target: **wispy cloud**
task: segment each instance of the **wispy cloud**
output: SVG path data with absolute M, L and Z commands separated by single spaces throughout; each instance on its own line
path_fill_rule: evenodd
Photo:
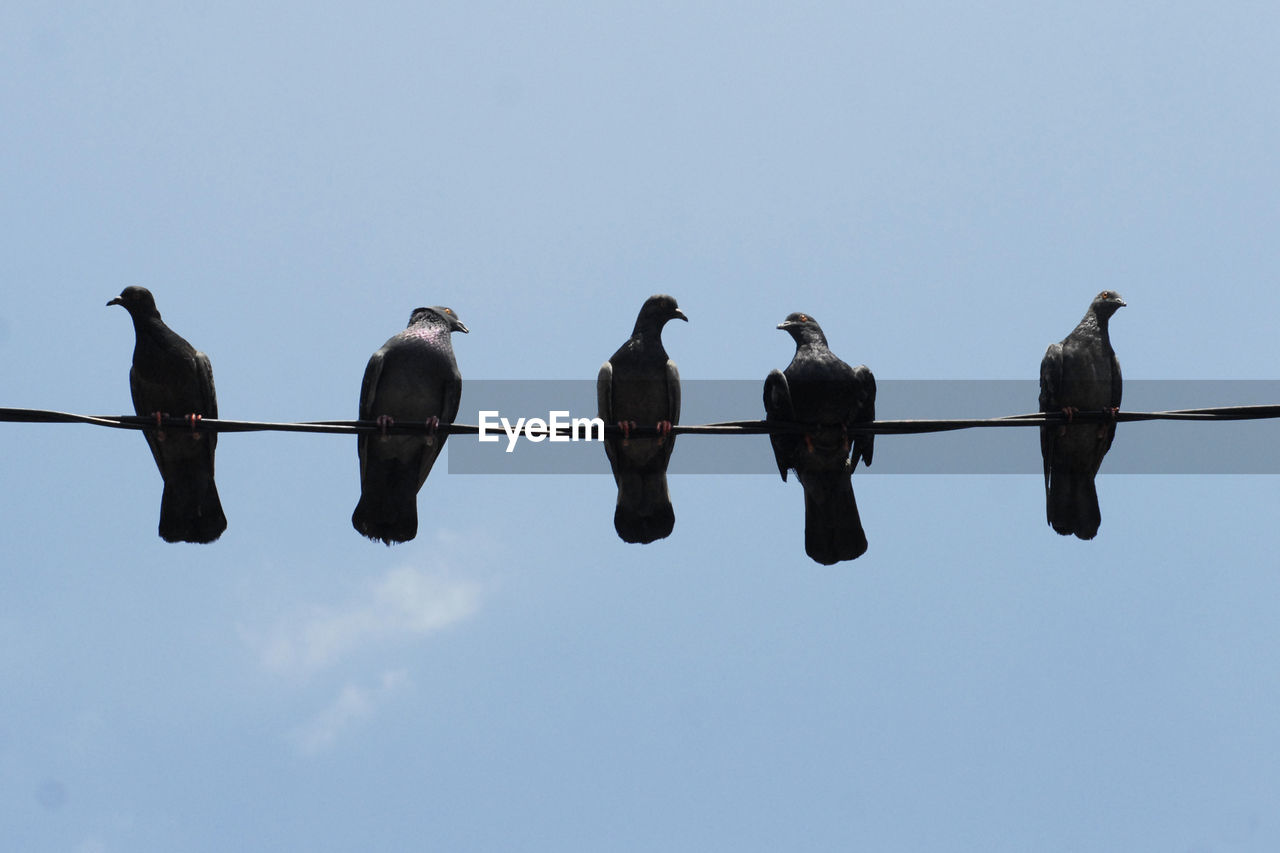
M 294 607 L 263 627 L 241 627 L 241 637 L 252 651 L 259 666 L 272 674 L 285 676 L 283 684 L 298 687 L 300 680 L 320 689 L 331 698 L 305 711 L 300 722 L 285 731 L 286 740 L 302 755 L 317 755 L 373 716 L 409 682 L 410 672 L 386 661 L 387 656 L 401 657 L 405 647 L 472 617 L 479 609 L 490 583 L 460 577 L 446 569 L 399 566 L 368 582 L 344 601 L 306 604 Z
M 350 682 L 343 686 L 334 700 L 311 719 L 291 732 L 291 739 L 301 754 L 313 755 L 329 747 L 343 731 L 351 725 L 372 715 L 378 706 L 387 699 L 407 681 L 407 674 L 403 671 L 390 671 L 382 674 L 378 684 L 372 687 L 362 687 Z
M 246 639 L 257 648 L 262 666 L 274 672 L 304 676 L 317 672 L 367 646 L 440 631 L 472 616 L 479 609 L 483 588 L 479 582 L 451 578 L 446 573 L 401 566 L 389 571 L 360 596 L 341 607 L 312 605 L 296 616 L 284 619 L 263 635 L 245 632 Z

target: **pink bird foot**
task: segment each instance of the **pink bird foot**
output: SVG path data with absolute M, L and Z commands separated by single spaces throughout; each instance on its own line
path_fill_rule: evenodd
M 628 445 L 631 430 L 635 429 L 637 425 L 635 421 L 619 421 L 617 425 L 623 436 L 622 441 L 623 447 Z

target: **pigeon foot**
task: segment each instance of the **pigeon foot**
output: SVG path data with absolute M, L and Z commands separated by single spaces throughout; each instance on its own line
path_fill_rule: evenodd
M 1071 423 L 1075 414 L 1079 411 L 1076 407 L 1062 407 L 1060 412 L 1065 416 L 1067 423 Z M 1066 434 L 1065 424 L 1058 427 L 1058 436 L 1060 437 Z
M 637 428 L 637 425 L 635 421 L 619 421 L 617 425 L 623 435 L 622 444 L 624 446 L 628 446 L 630 434 L 631 430 Z

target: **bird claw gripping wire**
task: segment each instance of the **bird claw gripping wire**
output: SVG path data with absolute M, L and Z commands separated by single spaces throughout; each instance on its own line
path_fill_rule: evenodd
M 166 435 L 162 427 L 163 419 L 168 416 L 159 411 L 156 411 L 151 414 L 156 423 L 156 430 L 155 437 L 157 441 L 163 441 L 166 439 Z
M 190 413 L 185 416 L 185 419 L 190 427 L 193 439 L 197 439 L 201 438 L 198 428 L 203 416 L 195 413 Z
M 394 419 L 388 415 L 381 415 L 376 418 L 376 422 L 380 430 L 381 436 L 384 441 L 388 436 L 388 428 L 394 424 Z
M 622 446 L 628 446 L 631 429 L 636 429 L 637 425 L 635 421 L 619 421 L 617 425 L 622 434 Z
M 1075 414 L 1079 411 L 1076 407 L 1066 406 L 1068 407 L 1062 407 L 1061 412 L 1065 417 L 1067 424 L 1071 423 Z M 1066 434 L 1066 425 L 1064 424 L 1058 427 L 1057 435 L 1061 437 Z
M 434 446 L 440 423 L 439 417 L 433 415 L 425 420 L 424 424 L 427 432 L 426 442 L 428 446 Z
M 1110 407 L 1102 409 L 1106 420 L 1098 426 L 1097 437 L 1101 439 L 1105 438 L 1108 430 L 1108 426 L 1116 424 L 1116 417 L 1119 411 L 1119 407 Z
M 658 445 L 664 444 L 667 438 L 671 434 L 672 428 L 672 423 L 668 420 L 659 420 L 656 425 L 656 429 L 658 433 Z

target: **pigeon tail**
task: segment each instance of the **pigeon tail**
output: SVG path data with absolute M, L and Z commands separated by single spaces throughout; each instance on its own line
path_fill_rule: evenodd
M 1086 472 L 1062 472 L 1054 470 L 1050 480 L 1047 502 L 1047 521 L 1056 532 L 1062 535 L 1074 535 L 1083 540 L 1093 539 L 1097 534 L 1101 521 L 1101 517 L 1094 476 Z
M 840 561 L 855 559 L 867 551 L 868 543 L 860 519 L 849 473 L 824 471 L 803 473 L 800 477 L 804 489 L 805 507 L 805 545 L 808 556 L 821 564 L 830 565 Z
M 172 477 L 165 482 L 161 503 L 158 531 L 161 538 L 168 542 L 210 543 L 218 539 L 228 526 L 213 478 L 196 471 L 193 477 L 180 479 Z
M 360 533 L 372 540 L 381 541 L 387 545 L 410 541 L 415 538 L 418 524 L 417 511 L 417 497 L 418 483 L 416 469 L 395 460 L 380 460 L 377 470 L 371 465 L 362 484 L 362 495 L 352 515 L 352 526 Z
M 652 471 L 643 473 L 627 472 L 620 475 L 618 479 L 619 486 L 618 499 L 614 519 L 615 529 L 622 540 L 629 543 L 646 544 L 670 536 L 675 522 L 674 511 L 669 496 L 665 471 Z

